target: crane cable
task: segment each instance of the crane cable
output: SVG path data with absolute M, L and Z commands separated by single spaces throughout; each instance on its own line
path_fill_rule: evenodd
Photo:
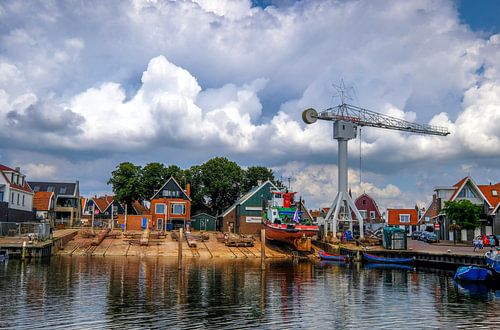
M 361 125 L 359 128 L 359 180 L 360 192 L 361 190 L 361 183 L 362 159 L 361 139 L 361 132 L 362 134 Z

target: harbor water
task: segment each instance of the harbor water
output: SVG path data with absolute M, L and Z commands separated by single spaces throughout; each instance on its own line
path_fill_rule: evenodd
M 453 272 L 379 265 L 365 266 L 360 264 L 340 265 L 334 262 L 295 262 L 290 261 L 268 262 L 266 270 L 261 270 L 259 261 L 187 259 L 182 271 L 177 270 L 177 259 L 116 257 L 118 258 L 54 257 L 47 261 L 34 261 L 29 263 L 13 260 L 0 264 L 0 329 L 85 329 L 108 328 L 133 329 L 141 328 L 212 329 L 231 329 L 254 328 L 266 329 L 301 328 L 309 329 L 344 328 L 496 328 L 500 327 L 500 290 L 481 285 L 475 285 L 453 282 Z

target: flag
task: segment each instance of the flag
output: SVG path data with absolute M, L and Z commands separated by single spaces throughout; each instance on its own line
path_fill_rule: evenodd
M 299 222 L 299 218 L 298 207 L 295 211 L 293 218 L 293 221 L 297 223 Z

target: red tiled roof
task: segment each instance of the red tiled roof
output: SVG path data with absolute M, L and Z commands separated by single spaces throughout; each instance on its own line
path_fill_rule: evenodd
M 133 207 L 138 215 L 145 214 L 149 214 L 149 209 L 147 208 L 138 201 L 134 201 L 132 204 Z
M 469 176 L 466 177 L 462 179 L 453 186 L 456 188 L 454 192 L 450 198 L 450 201 L 454 199 L 455 195 L 459 192 L 460 189 L 465 183 L 469 178 Z
M 416 209 L 388 209 L 388 224 L 391 225 L 417 225 L 418 221 L 418 213 Z M 401 223 L 399 220 L 399 215 L 401 214 L 409 214 L 410 216 L 410 222 L 408 223 Z
M 26 177 L 22 186 L 12 182 L 11 181 L 8 177 L 9 176 L 5 175 L 4 171 L 9 171 L 14 172 L 20 174 L 19 172 L 14 169 L 11 168 L 4 165 L 0 164 L 0 171 L 6 180 L 10 185 L 12 188 L 20 190 L 31 193 L 33 193 L 33 192 L 27 182 Z
M 478 185 L 478 187 L 489 202 L 492 206 L 494 209 L 500 202 L 500 183 L 497 183 L 493 185 Z M 497 196 L 493 196 L 493 190 L 497 190 L 496 191 Z
M 100 197 L 95 198 L 97 197 L 92 198 L 95 204 L 98 208 L 100 212 L 104 212 L 110 204 L 111 203 L 113 202 L 113 196 L 102 196 Z
M 35 194 L 33 200 L 33 208 L 39 211 L 45 211 L 50 210 L 51 199 L 53 198 L 54 193 L 52 192 L 42 192 L 38 191 L 40 192 L 35 192 Z

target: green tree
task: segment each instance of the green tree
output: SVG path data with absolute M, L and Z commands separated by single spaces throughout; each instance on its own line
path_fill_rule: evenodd
M 202 175 L 201 166 L 195 165 L 185 170 L 185 176 L 186 182 L 190 184 L 190 197 L 192 201 L 191 204 L 191 215 L 197 214 L 203 212 L 211 213 L 210 209 L 207 207 L 204 196 L 203 182 Z
M 108 183 L 112 185 L 114 194 L 116 199 L 120 202 L 127 204 L 130 210 L 134 200 L 140 199 L 141 195 L 141 187 L 140 183 L 141 175 L 141 167 L 133 164 L 129 162 L 121 162 L 112 173 Z
M 463 229 L 473 229 L 479 226 L 479 217 L 482 211 L 482 206 L 473 204 L 470 200 L 460 200 L 458 201 L 449 201 L 445 202 L 445 206 L 444 211 L 449 220 L 453 223 L 459 226 Z
M 179 183 L 184 190 L 186 188 L 182 186 L 186 184 L 185 183 L 185 171 L 180 168 L 179 166 L 175 165 L 168 165 L 170 166 L 166 167 L 164 171 L 165 181 L 172 177 Z
M 243 171 L 240 166 L 224 157 L 215 157 L 201 165 L 201 171 L 203 186 L 203 194 L 211 211 L 212 214 L 217 215 L 221 214 L 223 210 L 230 206 L 239 196 L 241 192 L 243 177 Z
M 166 180 L 166 169 L 163 164 L 157 162 L 153 162 L 148 164 L 142 168 L 140 180 L 141 188 L 141 195 L 142 199 L 150 199 L 154 194 L 156 190 L 160 189 Z
M 263 166 L 252 166 L 244 171 L 244 177 L 243 188 L 242 186 L 243 191 L 248 191 L 253 187 L 257 185 L 259 180 L 263 182 L 269 180 L 273 182 L 275 181 L 274 174 L 272 170 L 267 168 Z

